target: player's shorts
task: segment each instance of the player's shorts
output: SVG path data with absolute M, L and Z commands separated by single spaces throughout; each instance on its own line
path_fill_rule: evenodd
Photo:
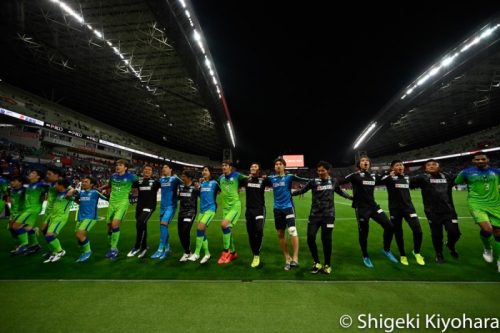
M 58 234 L 59 234 L 67 222 L 69 217 L 69 216 L 65 215 L 67 216 L 52 216 L 54 217 L 50 219 L 48 226 L 47 233 Z
M 208 226 L 214 217 L 216 213 L 217 212 L 210 210 L 208 210 L 200 214 L 198 219 L 198 223 L 205 224 L 208 228 Z
M 14 221 L 17 223 L 25 225 L 30 225 L 28 226 L 34 227 L 38 218 L 40 212 L 28 211 L 24 211 L 16 217 Z
M 284 209 L 274 209 L 275 226 L 276 230 L 285 230 L 287 226 L 288 227 L 295 227 L 296 223 L 295 218 L 294 208 L 286 208 Z
M 107 221 L 110 222 L 114 220 L 118 220 L 122 222 L 126 214 L 129 207 L 129 205 L 128 201 L 124 203 L 114 204 L 110 204 L 108 209 L 107 216 Z
M 98 220 L 90 219 L 84 219 L 80 221 L 77 221 L 75 229 L 75 231 L 89 231 L 93 228 L 97 221 Z
M 172 221 L 176 211 L 176 207 L 174 206 L 169 206 L 171 207 L 161 208 L 160 211 L 160 222 L 165 222 L 169 223 Z
M 230 226 L 235 226 L 238 220 L 241 213 L 241 203 L 236 203 L 238 204 L 235 204 L 230 207 L 224 207 L 223 210 L 223 220 L 226 220 L 230 221 Z
M 489 222 L 493 225 L 491 226 L 500 227 L 500 206 L 494 207 L 474 207 L 470 205 L 469 206 L 470 213 L 476 223 L 485 222 Z

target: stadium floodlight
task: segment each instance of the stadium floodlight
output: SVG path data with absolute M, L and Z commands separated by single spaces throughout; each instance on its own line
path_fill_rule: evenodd
M 472 151 L 452 154 L 439 156 L 435 157 L 429 157 L 421 159 L 405 161 L 403 163 L 407 164 L 424 162 L 430 159 L 438 160 L 451 158 L 465 156 L 472 155 L 478 152 L 482 152 L 486 153 L 487 152 L 496 151 L 500 150 L 500 147 L 495 147 L 493 148 L 483 149 Z
M 457 57 L 461 54 L 469 50 L 472 46 L 479 44 L 483 40 L 489 37 L 499 28 L 500 28 L 500 24 L 496 24 L 495 26 L 486 27 L 477 33 L 473 39 L 468 39 L 462 43 L 462 47 L 458 52 L 458 47 L 453 50 L 454 54 L 449 54 L 443 59 L 442 59 L 440 64 L 433 64 L 430 69 L 426 71 L 418 78 L 416 82 L 413 82 L 402 96 L 401 100 L 406 98 L 416 88 L 423 85 L 427 82 L 430 77 L 435 75 L 439 72 L 442 67 L 446 67 L 452 64 Z
M 357 149 L 357 148 L 365 139 L 368 135 L 370 133 L 375 129 L 377 123 L 376 122 L 372 122 L 362 133 L 355 142 L 353 149 Z
M 209 58 L 205 56 L 205 64 L 207 68 L 211 69 L 211 63 L 209 59 L 207 59 Z
M 91 29 L 98 38 L 102 39 L 103 37 L 102 33 L 97 30 L 93 29 Z
M 183 165 L 188 166 L 201 168 L 204 166 L 202 165 L 196 164 L 184 162 L 176 160 L 169 160 L 174 163 Z
M 234 148 L 236 147 L 235 143 L 235 139 L 233 131 L 231 125 L 230 121 L 227 121 L 227 125 L 230 136 L 232 143 L 232 144 Z M 220 94 L 219 95 L 220 97 Z
M 191 16 L 190 12 L 187 10 L 185 10 L 185 13 L 188 18 L 192 17 Z
M 217 85 L 217 81 L 215 77 L 212 77 L 212 82 L 213 80 L 214 85 Z
M 186 8 L 186 4 L 184 0 L 179 0 L 179 3 L 183 6 L 181 7 Z
M 196 29 L 193 29 L 193 37 L 195 41 L 201 41 L 201 36 Z

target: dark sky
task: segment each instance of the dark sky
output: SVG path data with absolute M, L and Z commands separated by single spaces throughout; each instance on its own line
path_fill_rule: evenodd
M 365 5 L 358 2 L 329 10 L 324 2 L 258 1 L 216 1 L 194 0 L 193 5 L 216 66 L 226 97 L 235 128 L 237 144 L 235 155 L 244 167 L 256 159 L 269 168 L 276 156 L 289 153 L 305 154 L 306 165 L 313 166 L 322 158 L 336 166 L 345 165 L 353 154 L 351 147 L 357 136 L 389 99 L 424 71 L 443 54 L 460 43 L 500 10 L 500 5 L 494 3 L 442 4 L 414 2 L 403 5 Z

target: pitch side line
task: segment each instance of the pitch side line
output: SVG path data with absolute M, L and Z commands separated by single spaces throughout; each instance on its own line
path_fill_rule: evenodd
M 124 279 L 14 279 L 16 280 L 8 279 L 6 280 L 0 280 L 0 283 L 33 282 L 73 282 L 77 283 L 88 282 L 102 282 L 125 283 L 189 283 L 218 283 L 222 284 L 229 283 L 274 283 L 281 284 L 285 283 L 302 284 L 410 284 L 414 285 L 415 283 L 424 284 L 446 284 L 455 285 L 490 284 L 500 284 L 500 282 L 494 281 L 412 281 L 400 281 L 396 280 L 384 281 L 371 280 L 363 281 L 322 281 L 300 280 L 262 280 L 258 279 L 254 280 L 184 280 L 148 280 L 140 279 L 136 280 Z

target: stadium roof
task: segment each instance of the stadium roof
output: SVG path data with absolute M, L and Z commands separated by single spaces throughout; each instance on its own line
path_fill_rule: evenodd
M 0 79 L 133 134 L 162 145 L 187 152 L 219 158 L 222 149 L 234 145 L 234 135 L 231 128 L 231 121 L 218 76 L 198 22 L 194 14 L 189 0 L 169 0 L 165 1 L 143 0 L 34 0 L 30 1 L 1 1 L 0 10 L 2 17 L 0 40 L 3 64 L 0 74 Z
M 500 17 L 497 17 L 479 28 L 462 43 L 442 56 L 415 80 L 406 86 L 388 102 L 358 137 L 351 148 L 377 156 L 428 146 L 500 124 Z

